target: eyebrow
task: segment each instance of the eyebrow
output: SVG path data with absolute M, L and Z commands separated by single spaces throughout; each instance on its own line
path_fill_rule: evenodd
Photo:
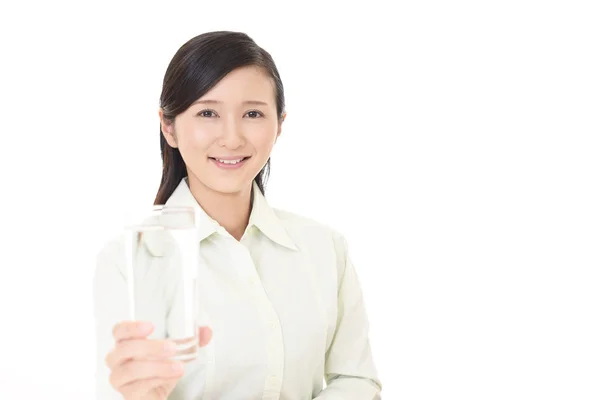
M 191 104 L 193 105 L 198 104 L 222 104 L 223 102 L 218 100 L 206 99 L 202 100 L 198 100 Z M 245 101 L 241 104 L 254 105 L 262 105 L 266 106 L 269 105 L 265 102 L 256 100 L 247 100 L 249 101 Z

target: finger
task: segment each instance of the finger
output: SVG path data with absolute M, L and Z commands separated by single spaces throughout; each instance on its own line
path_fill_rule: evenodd
M 205 346 L 211 341 L 212 337 L 212 329 L 208 327 L 201 327 L 199 330 L 199 346 L 201 347 Z
M 118 365 L 114 368 L 110 378 L 110 382 L 113 387 L 119 391 L 126 385 L 139 380 L 158 379 L 172 379 L 181 377 L 184 372 L 183 366 L 180 362 L 172 361 L 141 361 L 134 360 Z
M 195 357 L 197 354 L 198 342 L 198 338 L 194 337 L 189 338 L 177 340 L 173 341 L 176 343 L 178 351 L 176 357 L 173 359 L 179 360 L 185 363 L 189 362 L 195 359 Z
M 165 387 L 165 391 L 169 392 L 171 388 L 175 386 L 179 378 L 167 379 L 154 378 L 150 379 L 137 381 L 127 384 L 122 387 L 120 391 L 122 395 L 126 398 L 139 399 L 143 399 L 147 398 L 148 393 L 159 387 Z
M 169 357 L 175 354 L 177 349 L 175 343 L 165 340 L 131 339 L 133 340 L 122 340 L 116 343 L 114 349 L 107 356 L 105 361 L 108 367 L 112 369 L 117 365 L 125 362 L 131 359 L 161 359 Z
M 151 334 L 154 329 L 153 324 L 149 322 L 141 321 L 125 321 L 116 325 L 113 329 L 113 336 L 116 341 L 139 338 L 144 338 Z

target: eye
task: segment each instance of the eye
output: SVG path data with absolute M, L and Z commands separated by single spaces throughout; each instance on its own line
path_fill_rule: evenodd
M 264 116 L 260 111 L 254 110 L 250 110 L 252 111 L 249 111 L 245 114 L 249 117 L 247 118 L 254 119 L 259 118 Z
M 202 117 L 207 118 L 217 117 L 217 114 L 212 110 L 204 109 L 206 110 L 201 110 L 197 115 Z

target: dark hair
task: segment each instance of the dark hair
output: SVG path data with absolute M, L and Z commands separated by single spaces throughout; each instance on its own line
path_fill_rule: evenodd
M 226 31 L 215 31 L 201 34 L 191 39 L 180 47 L 169 64 L 164 77 L 159 106 L 163 109 L 164 120 L 173 121 L 177 115 L 185 111 L 192 103 L 205 94 L 229 73 L 238 68 L 246 66 L 260 66 L 274 79 L 277 114 L 282 119 L 285 107 L 283 84 L 275 64 L 270 54 L 258 45 L 246 33 Z M 187 174 L 186 166 L 178 149 L 170 146 L 159 129 L 161 153 L 163 165 L 161 182 L 155 200 L 154 205 L 164 204 Z M 270 167 L 270 159 L 254 179 L 263 194 Z

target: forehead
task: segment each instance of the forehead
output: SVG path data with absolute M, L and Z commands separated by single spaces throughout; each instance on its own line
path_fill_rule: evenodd
M 236 101 L 257 100 L 272 103 L 274 96 L 274 86 L 272 78 L 268 76 L 264 69 L 256 66 L 249 66 L 236 69 L 229 73 L 200 99 L 208 99 L 226 102 L 227 101 Z

